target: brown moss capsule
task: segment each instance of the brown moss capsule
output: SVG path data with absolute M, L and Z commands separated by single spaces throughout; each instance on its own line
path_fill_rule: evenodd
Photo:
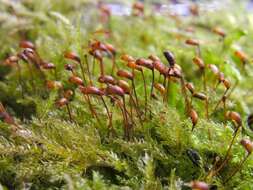
M 218 75 L 219 74 L 219 70 L 217 66 L 213 64 L 209 64 L 208 67 L 215 75 Z
M 20 59 L 16 56 L 11 56 L 7 58 L 10 62 L 15 62 L 15 63 Z
M 56 106 L 58 107 L 62 107 L 68 104 L 68 100 L 66 98 L 62 98 L 56 102 Z
M 125 93 L 123 89 L 120 87 L 116 85 L 109 85 L 106 89 L 106 94 L 111 95 L 125 96 L 124 95 Z
M 137 10 L 141 12 L 145 11 L 144 10 L 144 4 L 140 2 L 135 2 L 132 7 L 132 8 Z
M 247 61 L 247 55 L 243 52 L 239 50 L 238 50 L 234 52 L 234 55 L 237 57 L 244 63 Z
M 50 70 L 51 69 L 55 69 L 56 68 L 54 64 L 52 63 L 46 63 L 44 62 L 42 66 L 44 70 L 45 69 Z
M 120 59 L 126 62 L 133 62 L 136 60 L 131 56 L 126 54 L 122 54 L 124 55 L 121 55 Z
M 193 84 L 194 83 L 186 83 L 185 86 L 192 94 L 195 92 L 195 88 Z
M 198 116 L 197 112 L 193 109 L 191 109 L 189 113 L 189 115 L 191 119 L 193 126 L 192 130 L 193 130 L 198 121 Z
M 181 70 L 177 69 L 179 68 L 174 67 L 169 69 L 168 68 L 167 76 L 179 78 L 182 78 L 182 75 Z
M 242 139 L 240 142 L 241 144 L 245 149 L 248 153 L 249 154 L 251 154 L 253 150 L 253 143 L 248 139 Z
M 81 60 L 79 56 L 74 52 L 65 52 L 64 55 L 65 58 L 68 59 L 73 60 L 79 63 L 81 62 Z
M 137 59 L 135 63 L 138 65 L 145 67 L 151 70 L 155 69 L 154 68 L 153 61 L 149 59 L 139 58 L 141 59 Z
M 165 88 L 162 84 L 158 83 L 155 83 L 154 86 L 162 95 L 166 93 L 166 89 Z
M 130 94 L 130 93 L 131 89 L 130 91 L 131 88 L 129 84 L 125 81 L 123 80 L 119 80 L 117 84 L 118 84 L 118 86 L 122 88 L 126 94 Z
M 130 80 L 133 80 L 134 77 L 133 74 L 125 70 L 118 70 L 117 73 L 118 76 L 121 77 L 126 78 Z
M 200 45 L 198 40 L 192 39 L 187 39 L 185 42 L 187 45 L 198 46 Z
M 89 53 L 97 59 L 101 61 L 102 61 L 103 57 L 103 56 L 100 50 L 96 50 L 94 51 L 89 51 Z
M 201 100 L 206 100 L 207 98 L 205 94 L 201 93 L 197 92 L 199 93 L 193 93 L 193 97 L 197 98 Z
M 230 82 L 226 79 L 225 79 L 222 81 L 223 85 L 227 88 L 225 89 L 229 89 L 231 86 Z
M 221 28 L 217 27 L 213 28 L 212 31 L 216 34 L 217 34 L 222 37 L 224 38 L 226 35 L 225 31 Z
M 153 61 L 154 67 L 158 72 L 159 70 L 160 74 L 166 75 L 168 71 L 168 69 L 162 62 L 158 61 L 154 61 L 154 63 Z
M 34 61 L 36 60 L 36 55 L 33 49 L 27 48 L 23 50 L 23 53 L 29 60 Z
M 84 86 L 79 86 L 79 89 L 83 94 L 88 95 L 95 95 L 102 96 L 104 94 L 103 91 L 102 91 L 98 88 L 93 86 L 83 87 Z
M 253 114 L 250 114 L 247 118 L 247 122 L 248 126 L 252 131 L 253 129 Z
M 80 78 L 76 76 L 72 76 L 69 78 L 69 82 L 70 82 L 77 85 L 83 85 L 83 80 Z
M 132 69 L 138 70 L 139 71 L 143 71 L 142 67 L 134 63 L 136 62 L 133 61 L 131 61 L 127 63 L 127 66 Z
M 116 83 L 116 81 L 112 76 L 108 75 L 103 75 L 105 76 L 100 76 L 98 79 L 99 82 L 102 83 L 110 84 L 115 85 Z
M 69 90 L 64 91 L 64 92 L 63 96 L 67 99 L 69 100 L 73 95 L 75 93 L 73 91 L 69 89 Z
M 160 61 L 159 57 L 158 57 L 155 55 L 151 55 L 147 58 L 153 61 Z
M 66 64 L 65 63 L 64 68 L 69 71 L 73 71 L 76 67 L 75 65 L 70 64 Z
M 204 61 L 200 58 L 198 57 L 194 57 L 193 59 L 193 63 L 195 63 L 200 69 L 204 69 L 205 67 Z
M 194 181 L 190 183 L 190 187 L 194 190 L 208 190 L 209 188 L 208 184 L 204 183 L 206 182 L 196 181 Z
M 116 50 L 113 45 L 106 43 L 105 46 L 108 51 L 113 55 L 117 54 L 116 53 Z
M 175 59 L 173 53 L 169 51 L 164 51 L 163 53 L 168 62 L 171 68 L 172 67 L 175 65 Z
M 54 81 L 48 80 L 47 82 L 46 80 L 46 85 L 48 89 L 62 89 L 63 87 L 62 83 L 59 81 Z
M 28 41 L 22 41 L 19 43 L 19 47 L 22 48 L 26 48 L 35 49 L 35 46 L 32 42 Z
M 238 127 L 242 126 L 242 122 L 240 114 L 236 113 L 238 112 L 231 111 L 227 111 L 226 113 L 226 117 L 231 120 L 235 122 L 236 122 L 237 126 Z

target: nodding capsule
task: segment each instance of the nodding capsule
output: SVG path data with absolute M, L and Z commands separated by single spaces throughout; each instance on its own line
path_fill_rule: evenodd
M 166 89 L 165 88 L 162 84 L 158 83 L 155 83 L 154 86 L 161 94 L 165 94 L 166 93 Z
M 208 67 L 215 75 L 218 75 L 219 74 L 219 70 L 217 66 L 213 64 L 209 64 Z
M 126 54 L 122 54 L 124 55 L 121 55 L 120 59 L 126 62 L 133 62 L 136 60 L 131 56 Z
M 223 82 L 225 79 L 224 73 L 223 72 L 219 72 L 218 74 L 218 78 L 219 82 Z
M 182 75 L 181 70 L 176 67 L 174 67 L 169 69 L 168 68 L 167 75 L 165 76 L 180 78 L 182 78 Z
M 232 111 L 227 111 L 226 113 L 226 117 L 231 120 L 235 122 L 237 122 L 235 123 L 239 126 L 238 127 L 242 126 L 242 122 L 240 114 L 236 112 Z
M 126 78 L 130 80 L 133 80 L 134 77 L 133 74 L 125 70 L 118 70 L 117 73 L 118 76 L 121 77 Z
M 246 62 L 247 60 L 247 55 L 243 52 L 239 50 L 238 50 L 234 52 L 234 55 L 239 58 L 242 62 Z
M 197 93 L 193 93 L 193 97 L 197 98 L 201 100 L 207 100 L 207 98 L 205 94 L 199 92 Z
M 186 83 L 185 86 L 191 93 L 192 94 L 195 92 L 195 88 L 193 84 L 194 83 Z
M 59 99 L 56 103 L 57 108 L 58 107 L 62 107 L 68 104 L 68 100 L 67 99 L 63 97 L 64 98 Z
M 36 56 L 36 55 L 33 49 L 27 48 L 23 50 L 23 54 L 29 59 L 31 60 L 35 60 Z
M 141 58 L 137 59 L 135 63 L 138 65 L 145 67 L 151 70 L 155 69 L 154 68 L 153 61 L 149 59 L 148 59 Z
M 229 89 L 231 87 L 231 83 L 226 79 L 225 78 L 222 82 L 226 89 Z
M 69 82 L 77 85 L 83 85 L 83 80 L 80 78 L 76 76 L 73 76 L 69 77 Z
M 106 43 L 105 46 L 108 51 L 113 55 L 117 54 L 116 53 L 116 50 L 113 45 Z
M 20 59 L 16 56 L 11 56 L 7 58 L 8 61 L 13 63 L 14 61 L 15 63 Z
M 65 58 L 68 59 L 73 60 L 79 63 L 81 62 L 81 60 L 79 56 L 74 52 L 65 52 L 64 55 Z
M 132 69 L 138 70 L 139 71 L 143 71 L 142 67 L 134 63 L 136 62 L 133 61 L 131 61 L 127 63 L 127 66 Z
M 162 61 L 159 59 L 160 58 L 155 55 L 151 55 L 147 58 L 153 61 Z
M 242 139 L 240 142 L 243 147 L 245 148 L 249 155 L 250 154 L 251 154 L 253 150 L 253 143 L 248 139 Z
M 123 97 L 125 93 L 123 89 L 120 87 L 116 85 L 109 85 L 106 89 L 106 94 L 111 95 L 115 95 L 122 96 Z
M 200 58 L 198 57 L 194 57 L 193 59 L 193 63 L 195 63 L 200 69 L 204 69 L 205 67 L 204 61 Z
M 35 50 L 35 46 L 32 42 L 28 41 L 22 41 L 19 43 L 19 47 L 22 48 L 29 48 Z
M 88 95 L 96 95 L 100 96 L 104 95 L 103 91 L 102 91 L 98 88 L 94 86 L 82 87 L 84 86 L 79 86 L 79 89 L 83 94 Z
M 248 126 L 252 131 L 253 129 L 253 125 L 252 127 L 253 123 L 253 114 L 251 114 L 247 117 L 247 122 Z
M 95 50 L 93 51 L 89 51 L 89 53 L 93 56 L 95 56 L 93 57 L 101 61 L 103 58 L 103 56 L 100 50 Z
M 43 69 L 47 69 L 48 70 L 53 69 L 57 68 L 56 67 L 53 63 L 43 62 L 43 66 L 42 64 Z
M 169 68 L 165 66 L 162 62 L 158 61 L 154 61 L 153 64 L 155 69 L 159 72 L 161 72 L 159 73 L 165 75 L 169 72 L 168 71 Z
M 103 83 L 115 85 L 116 83 L 116 81 L 112 76 L 108 75 L 103 75 L 105 76 L 101 76 L 98 78 L 98 82 Z
M 141 12 L 145 11 L 144 10 L 144 4 L 140 2 L 135 2 L 132 7 L 132 8 L 137 10 Z
M 187 45 L 198 46 L 200 45 L 199 41 L 195 39 L 187 39 L 185 42 Z
M 170 67 L 174 67 L 175 63 L 175 59 L 173 53 L 169 51 L 164 51 L 163 53 L 168 62 L 170 66 Z
M 130 86 L 126 81 L 122 80 L 118 80 L 118 81 L 117 85 L 123 89 L 126 94 L 130 94 L 131 88 Z
M 196 181 L 194 181 L 190 183 L 190 187 L 194 190 L 209 190 L 209 188 L 208 184 L 204 183 L 206 182 Z
M 69 89 L 65 91 L 64 90 L 63 96 L 67 99 L 69 100 L 74 94 L 75 93 L 71 90 Z
M 197 112 L 193 109 L 191 109 L 189 113 L 189 115 L 191 119 L 193 126 L 193 127 L 197 124 L 198 120 L 198 116 Z
M 48 89 L 62 89 L 63 87 L 62 83 L 59 81 L 54 81 L 48 80 L 47 82 L 46 80 L 46 85 Z
M 217 34 L 222 37 L 224 38 L 226 35 L 225 31 L 221 28 L 217 27 L 213 28 L 212 31 L 216 34 Z
M 75 65 L 70 64 L 66 64 L 65 63 L 64 68 L 69 71 L 73 71 L 76 67 Z

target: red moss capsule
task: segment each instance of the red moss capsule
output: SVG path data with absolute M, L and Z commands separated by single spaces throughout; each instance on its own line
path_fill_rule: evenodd
M 243 52 L 239 50 L 238 50 L 234 52 L 235 56 L 239 58 L 242 62 L 246 62 L 248 58 L 247 59 L 247 55 Z
M 130 94 L 131 88 L 129 84 L 125 81 L 123 80 L 119 80 L 117 84 L 118 84 L 118 86 L 122 88 L 126 94 Z
M 89 51 L 89 53 L 97 59 L 101 61 L 102 61 L 103 57 L 103 56 L 100 50 L 95 50 L 93 51 Z
M 169 51 L 167 51 L 163 52 L 163 53 L 168 62 L 170 66 L 170 67 L 174 67 L 175 63 L 175 59 L 173 53 Z
M 139 71 L 143 71 L 142 67 L 134 63 L 136 62 L 133 61 L 131 61 L 127 63 L 127 66 L 132 69 L 138 70 Z
M 131 56 L 126 54 L 122 54 L 124 55 L 121 55 L 120 59 L 126 62 L 133 62 L 136 60 Z
M 135 63 L 138 65 L 145 67 L 152 70 L 154 69 L 153 61 L 149 59 L 139 58 L 141 59 L 137 59 Z
M 209 188 L 208 184 L 204 183 L 206 182 L 196 181 L 194 181 L 190 183 L 190 187 L 194 190 L 208 190 Z
M 80 78 L 76 76 L 72 76 L 69 78 L 69 82 L 77 85 L 83 85 L 83 80 Z
M 226 35 L 225 31 L 221 28 L 217 27 L 213 28 L 212 31 L 216 34 L 217 34 L 222 37 L 224 38 Z
M 108 75 L 103 75 L 105 76 L 100 76 L 98 79 L 99 82 L 102 83 L 110 84 L 115 85 L 116 83 L 116 81 L 112 76 Z
M 168 71 L 169 67 L 168 69 L 162 62 L 158 61 L 154 61 L 153 64 L 155 69 L 160 72 L 160 74 L 166 75 Z
M 193 93 L 193 97 L 194 97 L 201 100 L 206 100 L 207 98 L 205 94 L 201 93 L 197 92 L 199 93 Z
M 186 83 L 185 86 L 192 94 L 195 92 L 195 88 L 193 84 L 191 83 Z
M 107 87 L 106 90 L 106 94 L 111 95 L 125 96 L 124 95 L 125 93 L 123 89 L 120 87 L 116 85 L 111 85 Z
M 194 39 L 188 39 L 184 42 L 188 45 L 197 46 L 199 46 L 199 41 Z
M 64 55 L 65 58 L 68 59 L 75 61 L 79 63 L 81 62 L 81 60 L 79 56 L 74 52 L 65 52 Z
M 198 120 L 198 116 L 197 112 L 193 109 L 191 109 L 189 113 L 189 115 L 191 119 L 193 126 L 193 127 L 197 124 Z
M 96 95 L 100 96 L 104 95 L 103 91 L 102 91 L 98 88 L 93 86 L 83 87 L 84 86 L 79 86 L 79 89 L 83 94 L 88 95 Z
M 35 46 L 32 42 L 28 41 L 22 41 L 19 43 L 19 47 L 22 48 L 26 48 L 35 49 Z
M 173 67 L 173 68 L 168 69 L 167 76 L 171 77 L 182 78 L 182 76 L 181 69 L 180 71 L 177 67 Z
M 243 147 L 245 148 L 249 155 L 250 154 L 251 154 L 253 150 L 253 143 L 248 139 L 242 139 L 240 142 Z
M 165 94 L 166 93 L 166 89 L 165 88 L 162 84 L 158 83 L 155 83 L 154 86 L 161 94 Z
M 216 65 L 212 64 L 209 64 L 208 67 L 215 75 L 218 75 L 219 74 L 219 70 Z
M 66 98 L 62 98 L 56 102 L 56 106 L 58 107 L 62 107 L 68 104 L 68 100 Z
M 205 67 L 204 61 L 200 58 L 198 57 L 194 57 L 193 59 L 193 63 L 195 63 L 200 69 L 204 69 Z
M 48 70 L 53 69 L 55 69 L 56 68 L 54 64 L 52 63 L 46 63 L 44 62 L 42 66 L 43 68 Z
M 236 113 L 238 112 L 231 111 L 227 111 L 226 113 L 226 117 L 231 120 L 235 122 L 236 122 L 236 123 L 238 127 L 242 126 L 242 122 L 240 114 Z
M 62 83 L 59 81 L 54 81 L 48 80 L 47 82 L 46 80 L 46 85 L 48 89 L 62 89 L 63 87 Z
M 125 70 L 119 70 L 118 69 L 117 74 L 119 77 L 123 77 L 129 79 L 129 80 L 133 80 L 134 77 L 133 74 Z

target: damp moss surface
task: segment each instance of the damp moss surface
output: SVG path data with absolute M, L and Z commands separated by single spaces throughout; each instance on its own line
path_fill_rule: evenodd
M 252 53 L 253 15 L 244 10 L 244 1 L 229 1 L 229 5 L 210 12 L 200 11 L 199 15 L 179 16 L 167 13 L 157 14 L 148 1 L 144 5 L 144 15 L 128 16 L 107 15 L 103 8 L 93 1 L 77 0 L 73 1 L 61 0 L 34 1 L 30 0 L 14 1 L 0 0 L 0 102 L 4 108 L 0 113 L 0 187 L 7 190 L 18 189 L 92 189 L 96 190 L 109 189 L 137 189 L 154 190 L 167 189 L 171 190 L 188 189 L 191 181 L 202 181 L 208 184 L 210 189 L 227 189 L 248 190 L 253 189 L 253 160 L 251 155 L 232 178 L 228 178 L 238 166 L 247 153 L 240 143 L 241 139 L 253 139 L 252 122 L 249 117 L 253 110 L 253 76 Z M 130 101 L 129 95 L 125 95 L 126 107 L 129 122 L 123 121 L 122 101 L 120 97 L 114 98 L 104 94 L 104 99 L 112 116 L 113 133 L 108 133 L 109 117 L 100 96 L 90 95 L 90 103 L 82 93 L 79 86 L 70 82 L 71 72 L 66 70 L 66 64 L 75 65 L 74 75 L 83 79 L 82 70 L 78 62 L 66 58 L 66 52 L 76 52 L 84 69 L 84 79 L 98 88 L 105 88 L 109 86 L 98 82 L 100 72 L 99 61 L 92 56 L 90 44 L 95 41 L 112 44 L 116 50 L 115 58 L 116 68 L 113 76 L 115 80 L 124 79 L 116 75 L 117 70 L 122 69 L 133 72 L 122 59 L 122 54 L 127 54 L 136 59 L 157 55 L 166 67 L 170 66 L 163 54 L 164 50 L 172 52 L 176 63 L 181 69 L 182 78 L 169 75 L 164 92 L 154 87 L 154 95 L 150 98 L 150 91 L 152 83 L 152 71 L 142 66 L 147 88 L 147 111 L 145 115 L 145 90 L 141 72 L 134 71 L 134 80 L 138 103 Z M 9 62 L 7 58 L 21 53 L 25 50 L 18 44 L 25 40 L 32 42 L 36 48 L 36 56 L 40 56 L 39 62 L 19 60 L 18 64 Z M 102 54 L 105 73 L 110 76 L 112 68 L 112 55 L 107 56 L 107 52 Z M 235 140 L 225 166 L 213 176 L 212 174 L 224 160 L 233 136 Z M 202 59 L 205 65 L 205 73 L 192 61 L 196 55 Z M 55 69 L 48 70 L 34 63 L 42 63 L 42 61 L 54 63 Z M 67 96 L 68 106 L 59 107 L 59 101 L 70 89 L 71 95 Z M 195 92 L 191 93 L 182 83 L 182 79 L 195 85 Z M 155 69 L 155 83 L 163 84 L 163 76 Z M 195 39 L 200 43 L 199 48 L 185 43 L 188 39 Z M 202 93 L 208 101 L 208 106 L 202 98 L 198 99 L 196 93 Z M 242 122 L 240 126 L 238 121 L 230 113 L 238 113 Z M 214 33 L 215 28 L 221 28 L 225 35 Z M 209 65 L 215 65 L 220 72 L 215 74 Z M 225 87 L 224 78 L 230 85 L 224 97 Z M 6 112 L 14 121 L 10 122 L 6 121 Z M 245 54 L 245 60 L 238 56 L 238 51 Z M 90 104 L 96 113 L 97 117 L 90 112 Z M 193 117 L 197 117 L 197 124 L 193 127 Z M 133 2 L 129 1 L 122 6 L 132 6 Z M 124 78 L 132 89 L 130 80 Z M 198 115 L 192 116 L 192 109 Z M 206 115 L 206 107 L 208 107 L 208 119 Z M 87 69 L 89 64 L 90 76 Z M 125 135 L 128 127 L 129 134 Z

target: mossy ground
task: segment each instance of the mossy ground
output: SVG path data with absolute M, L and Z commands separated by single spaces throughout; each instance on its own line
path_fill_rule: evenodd
M 129 16 L 125 17 L 112 16 L 110 21 L 111 37 L 93 32 L 109 26 L 99 21 L 99 11 L 89 3 L 84 1 L 60 1 L 56 0 L 38 1 L 22 1 L 18 3 L 2 0 L 0 4 L 0 37 L 1 47 L 0 54 L 1 60 L 20 51 L 18 46 L 20 39 L 28 39 L 34 42 L 41 57 L 55 64 L 57 69 L 57 78 L 64 84 L 64 88 L 76 89 L 68 81 L 69 74 L 64 69 L 64 64 L 68 63 L 62 54 L 69 50 L 77 52 L 84 61 L 84 55 L 88 50 L 88 41 L 94 39 L 113 44 L 117 49 L 117 65 L 126 68 L 119 57 L 123 52 L 136 57 L 148 57 L 151 53 L 156 55 L 166 63 L 162 53 L 165 49 L 173 52 L 176 58 L 176 62 L 181 66 L 185 77 L 187 81 L 193 82 L 198 91 L 203 90 L 201 76 L 196 66 L 192 64 L 192 59 L 195 55 L 194 48 L 185 45 L 185 39 L 192 38 L 200 39 L 203 43 L 201 47 L 202 57 L 206 64 L 216 64 L 231 82 L 232 86 L 236 85 L 230 96 L 227 109 L 236 111 L 242 115 L 244 129 L 237 138 L 232 150 L 231 159 L 224 169 L 216 176 L 206 181 L 205 177 L 216 156 L 224 157 L 233 133 L 233 124 L 225 120 L 221 105 L 215 113 L 211 111 L 225 90 L 220 85 L 215 93 L 212 89 L 215 79 L 211 72 L 207 72 L 208 93 L 211 115 L 209 120 L 205 119 L 204 103 L 194 99 L 193 105 L 199 115 L 199 121 L 195 130 L 191 131 L 192 126 L 191 121 L 185 114 L 184 100 L 178 83 L 170 83 L 168 102 L 164 103 L 156 91 L 159 100 L 148 101 L 152 111 L 152 118 L 144 122 L 143 126 L 139 125 L 137 117 L 133 133 L 133 138 L 129 141 L 123 139 L 122 118 L 119 108 L 109 105 L 114 112 L 113 117 L 113 123 L 117 136 L 108 138 L 106 125 L 107 121 L 106 113 L 100 101 L 92 97 L 92 102 L 99 114 L 102 121 L 102 126 L 92 117 L 82 95 L 77 90 L 71 104 L 71 109 L 77 124 L 70 122 L 66 110 L 56 108 L 55 101 L 59 95 L 57 91 L 48 91 L 45 87 L 39 73 L 35 73 L 36 90 L 32 89 L 30 71 L 22 62 L 22 75 L 26 92 L 24 99 L 21 95 L 21 89 L 18 83 L 18 72 L 16 68 L 11 68 L 0 64 L 0 100 L 5 106 L 7 110 L 24 129 L 12 132 L 12 127 L 0 121 L 0 184 L 5 189 L 146 189 L 184 189 L 181 184 L 195 180 L 204 180 L 214 188 L 223 189 L 253 189 L 253 178 L 252 174 L 253 164 L 252 156 L 247 160 L 242 170 L 227 183 L 223 183 L 233 168 L 237 166 L 245 152 L 239 142 L 242 137 L 253 137 L 252 133 L 246 123 L 246 119 L 252 110 L 253 100 L 252 96 L 253 70 L 251 59 L 244 69 L 241 63 L 234 55 L 234 51 L 240 48 L 251 57 L 253 28 L 252 15 L 248 13 L 243 12 L 239 5 L 231 2 L 231 7 L 203 14 L 198 17 L 188 17 L 176 18 L 165 16 L 149 16 L 152 12 L 147 8 L 145 18 Z M 144 90 L 141 79 L 141 75 L 136 75 L 136 88 L 143 107 L 144 97 Z M 224 28 L 227 34 L 223 43 L 218 36 L 212 33 L 211 29 L 217 26 Z M 105 58 L 106 72 L 110 73 L 111 65 L 111 60 Z M 98 87 L 97 79 L 99 68 L 95 67 L 93 78 Z M 145 69 L 145 75 L 150 86 L 151 72 Z M 54 73 L 46 72 L 47 79 L 54 80 Z M 185 31 L 189 26 L 195 29 L 194 33 Z M 192 152 L 198 153 L 198 160 L 191 157 Z

